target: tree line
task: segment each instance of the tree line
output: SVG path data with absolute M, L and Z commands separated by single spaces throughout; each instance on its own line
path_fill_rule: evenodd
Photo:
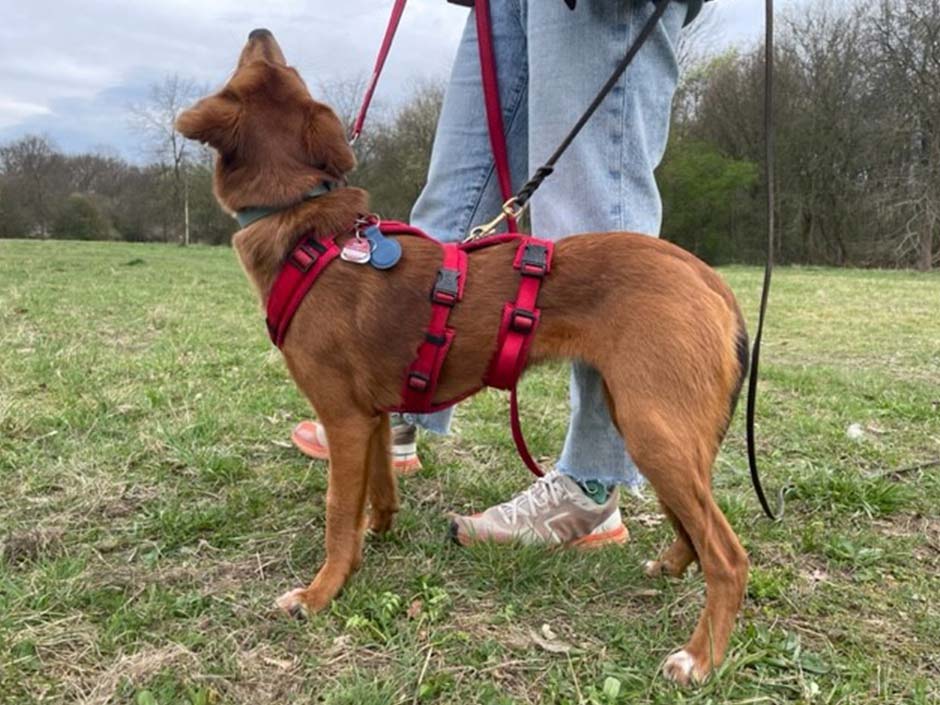
M 835 265 L 909 267 L 928 270 L 940 262 L 940 0 L 875 0 L 851 3 L 813 3 L 784 18 L 775 53 L 776 113 L 777 259 L 784 262 Z M 658 174 L 664 197 L 665 234 L 712 262 L 757 260 L 764 248 L 763 123 L 763 46 L 748 51 L 736 51 L 703 60 L 687 73 L 675 101 L 670 147 Z
M 781 19 L 776 51 L 777 259 L 783 263 L 932 268 L 940 262 L 940 0 L 865 0 L 857 2 L 813 3 Z M 211 193 L 211 156 L 203 149 L 179 139 L 171 129 L 173 116 L 201 93 L 193 84 L 173 76 L 155 87 L 149 103 L 132 111 L 143 138 L 152 145 L 150 162 L 142 166 L 104 154 L 63 155 L 45 136 L 29 136 L 0 147 L 0 236 L 228 243 L 235 222 L 217 208 Z M 669 147 L 657 174 L 664 200 L 664 235 L 712 263 L 760 261 L 765 247 L 763 156 L 763 46 L 718 53 L 708 51 L 716 25 L 706 20 L 683 41 L 680 59 L 685 69 L 674 104 Z M 350 180 L 370 191 L 374 210 L 387 218 L 405 219 L 423 184 L 443 92 L 439 83 L 419 86 L 401 108 L 375 116 L 356 147 L 360 164 Z M 351 121 L 362 86 L 356 82 L 322 86 L 318 96 L 335 107 L 343 119 Z

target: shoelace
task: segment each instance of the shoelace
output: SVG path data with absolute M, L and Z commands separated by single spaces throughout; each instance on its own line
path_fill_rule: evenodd
M 558 506 L 561 500 L 570 496 L 570 490 L 560 480 L 560 476 L 556 473 L 551 473 L 535 481 L 531 486 L 509 501 L 497 507 L 504 519 L 511 526 L 516 526 L 519 517 L 529 518 L 534 515 L 539 509 L 550 506 Z M 540 501 L 543 497 L 545 501 Z

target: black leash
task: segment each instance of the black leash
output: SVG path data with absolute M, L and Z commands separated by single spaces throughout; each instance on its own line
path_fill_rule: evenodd
M 764 117 L 765 145 L 765 167 L 767 198 L 768 245 L 759 312 L 758 324 L 752 349 L 748 385 L 748 395 L 746 413 L 746 430 L 748 465 L 754 488 L 764 513 L 772 520 L 776 520 L 783 515 L 785 487 L 780 492 L 776 514 L 771 510 L 759 477 L 756 457 L 755 426 L 756 399 L 761 345 L 774 261 L 775 199 L 774 164 L 773 77 L 774 52 L 773 35 L 773 0 L 765 0 L 765 82 Z

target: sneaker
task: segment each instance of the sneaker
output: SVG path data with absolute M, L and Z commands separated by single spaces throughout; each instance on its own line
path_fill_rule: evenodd
M 556 470 L 539 479 L 528 488 L 509 501 L 472 516 L 455 516 L 450 527 L 450 536 L 457 543 L 464 546 L 479 542 L 505 543 L 519 541 L 526 544 L 591 548 L 612 544 L 623 544 L 629 540 L 629 533 L 622 520 L 618 505 L 616 489 L 608 491 L 604 488 L 602 497 L 592 498 L 581 485 Z
M 409 475 L 421 470 L 422 466 L 416 452 L 416 427 L 393 418 L 392 425 L 392 444 L 391 448 L 393 469 L 400 475 Z M 312 421 L 304 421 L 295 426 L 290 438 L 300 451 L 312 458 L 323 460 L 329 460 L 329 450 L 325 430 L 320 422 Z

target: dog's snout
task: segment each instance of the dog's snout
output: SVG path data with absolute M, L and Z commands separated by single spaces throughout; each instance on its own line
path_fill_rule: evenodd
M 258 28 L 251 31 L 248 36 L 249 41 L 259 39 L 265 38 L 269 38 L 273 36 L 270 30 L 263 28 Z

